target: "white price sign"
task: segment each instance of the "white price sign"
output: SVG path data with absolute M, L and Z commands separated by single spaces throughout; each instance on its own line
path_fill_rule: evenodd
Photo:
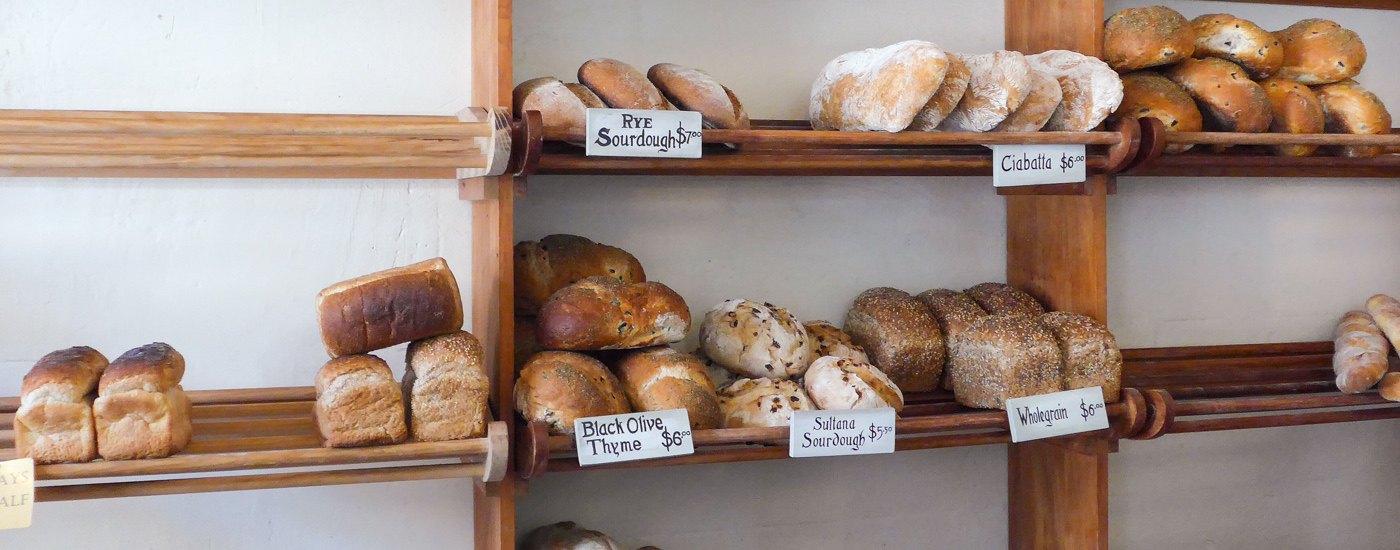
M 1081 145 L 991 145 L 993 160 L 993 182 L 996 187 L 1086 182 L 1086 146 Z
M 0 530 L 26 528 L 31 525 L 35 493 L 34 486 L 34 462 L 31 457 L 17 460 L 0 461 Z
M 702 157 L 702 118 L 700 112 L 688 111 L 600 109 L 588 109 L 586 123 L 586 156 L 696 158 Z
M 896 412 L 893 408 L 873 409 L 796 411 L 792 415 L 790 427 L 789 457 L 810 457 L 894 453 Z
M 584 466 L 693 454 L 694 450 L 689 417 L 686 408 L 669 410 L 583 418 L 575 420 L 574 430 L 579 463 Z
M 1006 400 L 1012 442 L 1020 442 L 1105 429 L 1110 426 L 1101 387 L 1094 387 Z

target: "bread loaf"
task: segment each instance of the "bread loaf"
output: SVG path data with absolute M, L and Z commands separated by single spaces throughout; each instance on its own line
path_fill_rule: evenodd
M 1062 90 L 1063 99 L 1043 129 L 1050 131 L 1091 131 L 1119 107 L 1123 99 L 1123 85 L 1119 76 L 1110 66 L 1097 58 L 1066 50 L 1051 50 L 1026 57 L 1032 69 L 1044 72 L 1056 78 Z
M 473 335 L 464 331 L 412 342 L 408 347 L 405 374 L 402 384 L 406 399 L 409 434 L 414 441 L 445 441 L 481 437 L 485 435 L 490 416 L 488 402 L 492 385 L 484 364 L 482 347 Z
M 908 293 L 893 288 L 881 287 L 867 290 L 858 295 L 845 320 L 844 329 L 856 344 L 865 350 L 874 365 L 878 367 L 904 392 L 927 392 L 937 388 L 942 374 L 944 359 L 944 341 L 936 321 L 924 305 Z
M 1166 76 L 1186 90 L 1196 101 L 1203 118 L 1205 129 L 1226 132 L 1265 132 L 1269 130 L 1272 118 L 1272 112 L 1268 95 L 1239 66 L 1219 58 L 1187 59 L 1168 70 Z
M 783 380 L 802 376 L 812 360 L 809 338 L 804 326 L 786 310 L 767 303 L 760 303 L 734 298 L 721 303 L 710 310 L 701 325 L 699 339 L 705 355 L 713 361 L 742 376 Z
M 14 441 L 17 458 L 31 458 L 38 464 L 89 462 L 97 456 L 96 435 L 92 409 L 93 395 L 108 361 L 103 355 L 90 347 L 80 346 L 52 352 L 42 357 L 23 379 L 19 407 L 13 418 Z
M 1033 297 L 1027 293 L 1015 287 L 1001 283 L 990 282 L 978 284 L 963 291 L 990 315 L 1026 315 L 1037 316 L 1045 313 L 1043 306 Z
M 1385 337 L 1370 315 L 1362 311 L 1350 311 L 1342 317 L 1335 332 L 1333 367 L 1336 378 L 1336 385 L 1340 391 L 1348 393 L 1357 393 L 1367 390 L 1381 380 L 1388 370 L 1388 362 L 1387 355 L 1390 348 Z
M 1031 70 L 1032 82 L 1031 90 L 1018 109 L 992 129 L 998 132 L 1036 132 L 1046 125 L 1061 104 L 1064 94 L 1056 78 L 1042 71 Z
M 1064 312 L 1052 312 L 1039 316 L 1039 322 L 1047 328 L 1054 338 L 1059 348 L 1063 365 L 1063 390 L 1072 390 L 1084 388 L 1101 387 L 1105 403 L 1114 403 L 1120 400 L 1122 357 L 1114 337 L 1104 326 L 1088 316 Z
M 825 356 L 814 361 L 804 378 L 805 389 L 816 406 L 821 409 L 855 409 L 891 407 L 900 412 L 904 405 L 902 392 L 883 372 L 869 364 L 832 356 Z
M 1200 16 L 1190 21 L 1195 35 L 1194 57 L 1200 58 L 1209 57 L 1221 58 L 1241 66 L 1254 79 L 1268 78 L 1282 67 L 1284 58 L 1284 48 L 1273 34 L 1249 21 L 1225 14 L 1210 14 Z
M 1395 402 L 1400 400 L 1400 373 L 1387 373 L 1382 378 L 1378 386 L 1380 396 L 1386 400 Z
M 691 427 L 696 430 L 720 428 L 723 419 L 715 389 L 704 364 L 692 355 L 677 351 L 667 345 L 630 351 L 617 364 L 616 372 L 633 410 L 638 412 L 667 410 L 684 408 L 688 411 Z
M 1301 133 L 1308 134 L 1324 132 L 1326 119 L 1320 100 L 1310 88 L 1294 81 L 1277 78 L 1269 78 L 1259 82 L 1270 100 L 1273 116 L 1271 124 L 1271 131 L 1277 133 Z M 1315 145 L 1277 145 L 1270 148 L 1277 154 L 1283 156 L 1309 156 L 1319 148 Z
M 314 407 L 314 417 L 325 447 L 358 447 L 401 443 L 407 439 L 408 433 L 403 387 L 395 381 L 393 374 L 386 362 L 374 355 L 362 354 L 333 358 L 318 371 L 315 381 L 316 399 Z
M 645 270 L 634 256 L 622 249 L 594 242 L 584 237 L 565 234 L 548 235 L 538 241 L 525 241 L 515 244 L 514 252 L 515 309 L 520 314 L 535 315 L 543 304 L 557 291 L 587 277 L 597 276 L 614 278 L 625 283 L 638 283 L 646 281 Z
M 845 358 L 861 363 L 870 363 L 869 358 L 862 348 L 855 344 L 849 335 L 836 326 L 824 320 L 804 323 L 811 349 L 811 356 L 814 360 L 819 357 L 830 356 Z
M 548 425 L 550 433 L 558 435 L 573 435 L 575 419 L 620 414 L 631 412 L 624 390 L 615 376 L 598 360 L 579 353 L 552 351 L 545 351 L 534 356 L 527 364 L 516 383 L 514 396 L 516 409 L 525 420 L 531 422 L 542 422 Z
M 610 107 L 620 109 L 660 110 L 673 110 L 674 108 L 640 70 L 618 60 L 605 58 L 597 58 L 585 62 L 578 70 L 578 80 L 592 91 Z
M 407 266 L 390 269 L 335 284 L 321 291 L 317 298 L 317 309 L 323 344 L 332 357 L 360 354 L 423 338 L 462 330 L 463 314 L 459 291 L 454 277 L 445 260 L 436 258 Z
M 184 357 L 177 351 L 165 343 L 153 343 L 128 351 L 110 363 L 103 372 L 98 385 L 98 395 L 93 404 L 93 414 L 96 426 L 98 452 L 105 460 L 116 460 L 165 457 L 182 451 L 192 438 L 192 405 L 180 385 L 185 369 Z
M 944 360 L 944 370 L 940 387 L 951 391 L 952 350 L 959 335 L 975 322 L 988 315 L 971 297 L 964 293 L 945 289 L 933 289 L 920 294 L 915 297 L 925 305 L 938 323 L 942 332 L 945 345 Z
M 1000 51 L 987 54 L 960 57 L 970 72 L 968 88 L 957 106 L 938 127 L 938 131 L 955 132 L 983 132 L 990 131 L 1017 110 L 1030 92 L 1032 84 L 1030 65 L 1022 54 L 1012 51 Z
M 532 316 L 527 316 L 516 314 L 514 318 L 514 375 L 518 376 L 520 371 L 531 357 L 543 350 L 538 343 L 536 336 L 536 319 Z
M 1306 19 L 1273 34 L 1281 42 L 1283 49 L 1283 64 L 1275 76 L 1308 85 L 1326 84 L 1350 79 L 1359 74 L 1366 61 L 1367 56 L 1364 44 L 1356 33 L 1343 28 L 1335 22 L 1321 19 Z
M 749 117 L 734 93 L 705 72 L 675 64 L 661 63 L 650 68 L 647 74 L 648 78 L 672 104 L 683 110 L 700 112 L 705 126 L 710 128 L 731 129 L 748 129 L 750 125 Z
M 948 67 L 948 57 L 937 45 L 928 42 L 911 40 L 884 47 L 852 52 L 839 56 L 826 65 L 813 83 L 809 111 L 812 127 L 816 130 L 875 131 L 897 132 L 905 129 L 940 87 Z
M 578 84 L 566 84 L 554 77 L 541 77 L 523 82 L 514 89 L 512 96 L 514 113 L 521 117 L 526 111 L 540 111 L 542 119 L 545 139 L 580 142 L 586 140 L 586 109 L 607 107 L 599 97 L 586 87 Z
M 948 67 L 943 80 L 935 93 L 924 106 L 915 116 L 908 129 L 919 131 L 934 131 L 940 124 L 956 107 L 967 90 L 971 74 L 960 55 L 947 53 Z
M 1123 75 L 1124 98 L 1114 116 L 1122 118 L 1135 119 L 1146 117 L 1156 118 L 1162 122 L 1167 132 L 1198 132 L 1202 130 L 1203 121 L 1196 103 L 1182 87 L 1153 71 L 1139 71 Z M 1167 144 L 1163 151 L 1167 153 L 1179 153 L 1190 149 L 1194 144 Z
M 702 347 L 690 353 L 704 365 L 709 376 L 716 390 L 723 388 L 744 377 L 742 377 L 710 359 L 705 353 Z
M 606 535 L 600 532 L 585 529 L 574 522 L 565 521 L 536 528 L 530 531 L 523 539 L 518 550 L 625 550 L 622 546 Z
M 951 375 L 955 397 L 958 403 L 974 408 L 1005 409 L 1008 399 L 1061 391 L 1063 384 L 1061 353 L 1053 335 L 1035 317 L 1022 315 L 993 315 L 978 321 L 961 334 L 953 352 L 953 371 Z
M 1325 128 L 1328 133 L 1372 134 L 1390 134 L 1392 121 L 1391 116 L 1379 98 L 1352 80 L 1346 80 L 1313 88 L 1322 106 L 1326 121 Z M 1357 158 L 1370 158 L 1379 155 L 1383 148 L 1375 146 L 1341 146 L 1335 151 L 1342 156 Z
M 1173 64 L 1192 57 L 1195 46 L 1195 36 L 1191 24 L 1178 12 L 1166 7 L 1155 6 L 1127 9 L 1112 16 L 1105 23 L 1103 35 L 1103 59 L 1116 71 L 1123 73 L 1156 66 Z
M 804 389 L 794 381 L 761 378 L 739 380 L 719 391 L 720 405 L 725 418 L 723 427 L 730 428 L 761 427 L 785 427 L 790 425 L 793 411 L 804 410 L 815 410 Z
M 1373 296 L 1367 300 L 1366 305 L 1367 311 L 1379 328 L 1396 348 L 1400 351 L 1400 302 L 1388 295 L 1379 294 Z
M 682 340 L 689 329 L 691 321 L 690 313 L 683 299 L 667 286 L 653 282 L 629 284 L 607 277 L 587 277 L 555 293 L 541 309 L 537 321 L 537 339 L 543 349 L 564 350 L 600 350 L 637 348 L 672 343 Z

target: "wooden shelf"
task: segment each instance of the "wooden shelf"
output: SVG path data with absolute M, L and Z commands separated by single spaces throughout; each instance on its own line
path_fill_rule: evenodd
M 416 442 L 364 448 L 324 448 L 312 415 L 315 393 L 311 387 L 188 392 L 194 407 L 194 439 L 181 454 L 159 459 L 44 465 L 36 466 L 36 501 L 51 501 L 397 481 L 469 477 L 496 481 L 504 475 L 509 444 L 505 422 L 491 422 L 486 438 L 441 442 Z M 17 398 L 0 399 L 0 455 L 8 460 L 14 453 L 13 415 L 20 405 Z M 262 469 L 317 468 L 313 471 L 255 473 Z M 385 464 L 410 461 L 432 461 L 448 463 L 403 465 Z M 145 478 L 140 480 L 111 481 L 104 478 Z M 187 474 L 214 474 L 192 477 Z
M 1141 119 L 1142 143 L 1137 160 L 1120 174 L 1127 176 L 1217 177 L 1320 177 L 1381 178 L 1400 177 L 1400 148 L 1400 133 L 1377 135 L 1196 132 L 1166 132 L 1157 119 Z M 1267 149 L 1267 145 L 1314 145 L 1329 146 L 1362 145 L 1383 147 L 1390 152 L 1371 158 L 1353 158 L 1329 156 L 1325 150 L 1309 157 L 1290 157 L 1274 155 Z M 1173 144 L 1199 144 L 1191 150 L 1180 154 L 1162 154 L 1164 147 Z M 1207 145 L 1232 145 L 1225 152 L 1217 153 L 1209 151 Z

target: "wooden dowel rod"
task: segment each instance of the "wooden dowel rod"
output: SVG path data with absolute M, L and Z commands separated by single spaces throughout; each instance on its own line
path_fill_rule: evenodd
M 63 118 L 5 118 L 0 113 L 0 133 L 51 134 L 76 133 L 141 134 L 154 135 L 325 135 L 348 136 L 392 136 L 470 138 L 487 137 L 493 131 L 489 123 L 442 122 L 393 122 L 378 120 L 330 120 L 278 117 L 225 120 L 169 119 Z
M 36 500 L 42 502 L 143 496 L 301 487 L 472 477 L 480 477 L 485 469 L 481 464 L 446 464 L 442 465 L 412 466 L 317 472 L 308 472 L 147 481 L 36 487 Z
M 0 413 L 11 415 L 8 419 L 0 416 L 0 421 L 7 422 L 12 421 L 12 414 L 17 411 L 20 405 L 20 397 L 7 397 L 5 398 L 0 398 Z
M 537 174 L 634 175 L 926 175 L 985 175 L 991 172 L 990 156 L 878 155 L 788 155 L 754 154 L 717 155 L 695 159 L 649 159 L 586 157 L 579 155 L 545 154 L 540 156 Z M 1106 164 L 1105 158 L 1096 156 L 1088 158 L 1087 165 L 1090 170 L 1102 170 Z
M 1333 342 L 1296 342 L 1291 343 L 1177 347 L 1143 348 L 1123 349 L 1121 353 L 1125 362 L 1154 359 L 1238 357 L 1273 355 L 1306 355 L 1329 354 L 1333 352 Z
M 18 134 L 0 134 L 0 155 L 63 154 L 180 155 L 279 156 L 386 156 L 398 154 L 420 156 L 451 155 L 473 155 L 482 153 L 479 146 L 473 139 L 444 139 L 366 136 L 172 136 L 76 134 L 64 135 Z
M 1195 400 L 1176 400 L 1174 412 L 1177 419 L 1185 416 L 1219 414 L 1228 414 L 1306 409 L 1376 405 L 1390 403 L 1376 393 L 1347 394 L 1334 392 L 1321 394 L 1252 397 L 1231 399 Z
M 320 448 L 322 441 L 319 435 L 273 436 L 241 438 L 235 439 L 200 439 L 196 432 L 196 439 L 190 443 L 184 451 L 185 454 L 239 453 L 244 452 L 283 450 L 288 449 L 304 449 Z
M 314 167 L 267 168 L 35 168 L 19 169 L 0 167 L 0 177 L 121 178 L 167 178 L 198 179 L 221 178 L 262 179 L 399 179 L 444 180 L 457 179 L 456 168 L 333 168 Z
M 993 433 L 952 434 L 923 437 L 903 438 L 895 440 L 896 451 L 918 450 L 955 447 L 1011 443 L 1010 434 L 1006 432 L 991 432 Z
M 1168 433 L 1183 433 L 1305 425 L 1400 418 L 1400 406 L 1358 410 L 1304 413 L 1245 417 L 1177 420 L 1171 426 Z
M 1167 390 L 1173 397 L 1183 399 L 1216 398 L 1315 393 L 1336 391 L 1335 382 L 1331 379 L 1317 381 L 1252 384 L 1246 383 L 1231 383 L 1210 385 L 1184 386 L 1161 386 L 1132 384 L 1128 386 L 1145 391 L 1153 389 Z
M 1119 134 L 1112 132 L 1095 132 L 971 133 L 911 132 L 865 132 L 766 130 L 761 129 L 739 130 L 705 129 L 702 140 L 707 143 L 794 145 L 859 145 L 882 146 L 913 145 L 988 145 L 1011 144 L 1065 144 L 1110 145 L 1117 144 L 1121 139 Z
M 1125 373 L 1147 372 L 1167 374 L 1174 373 L 1185 373 L 1201 371 L 1213 371 L 1222 369 L 1235 370 L 1253 369 L 1262 371 L 1294 369 L 1311 369 L 1321 367 L 1330 367 L 1332 353 L 1308 354 L 1254 357 L 1191 358 L 1126 361 L 1123 367 Z
M 376 168 L 484 168 L 488 159 L 482 155 L 418 156 L 360 156 L 320 157 L 298 156 L 272 157 L 250 157 L 219 155 L 146 155 L 87 154 L 83 155 L 0 155 L 0 167 L 17 169 L 76 168 L 275 168 L 298 167 L 339 168 L 371 167 Z
M 1166 132 L 1164 136 L 1164 143 L 1175 144 L 1189 143 L 1197 144 L 1256 145 L 1355 145 L 1388 146 L 1400 145 L 1400 134 L 1304 134 L 1270 133 L 1202 132 Z
M 0 430 L 0 448 L 13 448 L 15 445 L 15 432 L 11 429 Z M 0 424 L 0 426 L 10 426 L 13 424 Z

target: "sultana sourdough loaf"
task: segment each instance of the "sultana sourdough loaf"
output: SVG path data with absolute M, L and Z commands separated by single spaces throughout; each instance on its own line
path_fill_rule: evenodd
M 42 357 L 23 379 L 19 408 L 13 416 L 14 443 L 17 458 L 31 458 L 38 464 L 89 462 L 97 456 L 96 434 L 93 413 L 93 394 L 97 389 L 99 380 L 108 363 L 106 357 L 90 347 L 80 346 L 52 352 Z
M 669 63 L 661 63 L 651 67 L 647 74 L 648 78 L 671 103 L 683 110 L 700 112 L 705 127 L 725 129 L 748 129 L 750 125 L 749 117 L 733 92 L 703 71 Z
M 1032 85 L 1031 68 L 1024 55 L 1013 51 L 1000 51 L 986 54 L 960 57 L 970 72 L 968 87 L 957 105 L 936 130 L 948 132 L 983 132 L 990 131 L 1017 110 L 1030 92 Z
M 1006 409 L 1005 400 L 1060 391 L 1063 385 L 1061 352 L 1052 333 L 1033 316 L 1019 315 L 993 315 L 980 320 L 963 332 L 953 350 L 953 371 L 951 377 L 955 397 L 958 403 L 975 408 Z
M 1336 385 L 1340 391 L 1348 393 L 1357 393 L 1367 390 L 1381 380 L 1388 370 L 1388 362 L 1387 355 L 1390 348 L 1385 337 L 1370 314 L 1363 311 L 1350 311 L 1342 317 L 1335 332 L 1333 367 L 1336 378 Z
M 1002 283 L 987 282 L 976 285 L 965 290 L 964 293 L 974 300 L 984 311 L 991 315 L 1027 315 L 1036 316 L 1045 313 L 1043 306 L 1033 297 L 1018 288 Z
M 812 359 L 829 356 L 848 358 L 861 363 L 870 363 L 869 358 L 862 348 L 854 343 L 849 335 L 836 326 L 824 320 L 803 323 L 803 325 L 807 333 L 811 348 L 811 355 Z
M 1123 73 L 1156 66 L 1173 64 L 1192 57 L 1195 46 L 1195 36 L 1191 25 L 1179 12 L 1162 6 L 1128 9 L 1115 14 L 1105 22 L 1103 34 L 1103 59 L 1116 71 Z
M 1350 79 L 1359 74 L 1367 59 L 1366 49 L 1360 37 L 1354 32 L 1343 28 L 1335 22 L 1321 19 L 1305 19 L 1287 28 L 1273 33 L 1283 46 L 1283 63 L 1276 76 L 1308 85 L 1326 84 Z
M 809 346 L 809 336 L 804 326 L 786 310 L 767 303 L 761 303 L 732 298 L 710 309 L 701 325 L 699 337 L 701 348 L 709 359 L 735 373 L 743 376 L 783 380 L 802 376 L 813 358 Z
M 1400 302 L 1388 295 L 1379 294 L 1373 296 L 1367 300 L 1366 305 L 1367 311 L 1377 325 L 1395 347 L 1400 351 Z
M 1324 133 L 1326 118 L 1319 98 L 1310 88 L 1294 81 L 1277 78 L 1269 78 L 1259 82 L 1270 101 L 1273 115 L 1270 130 L 1275 133 Z M 1312 155 L 1319 147 L 1315 145 L 1276 145 L 1269 148 L 1278 155 L 1299 157 Z
M 1114 337 L 1104 326 L 1088 316 L 1064 312 L 1051 312 L 1040 316 L 1038 320 L 1053 336 L 1060 352 L 1063 366 L 1063 390 L 1071 390 L 1101 386 L 1105 403 L 1114 403 L 1120 400 L 1122 357 Z
M 874 48 L 843 54 L 827 64 L 813 83 L 809 107 L 809 116 L 814 130 L 874 131 L 898 132 L 906 129 L 939 88 L 948 69 L 948 56 L 937 45 L 923 41 L 911 40 L 880 48 Z
M 938 323 L 942 332 L 945 345 L 944 362 L 944 370 L 940 387 L 951 391 L 952 349 L 960 335 L 974 323 L 988 315 L 971 297 L 964 293 L 946 289 L 933 289 L 920 294 L 915 297 L 925 305 Z
M 412 342 L 407 349 L 405 374 L 402 385 L 407 411 L 409 435 L 414 441 L 443 441 L 482 437 L 490 420 L 488 402 L 491 387 L 490 378 L 483 362 L 483 351 L 479 342 L 471 333 L 461 331 Z
M 408 437 L 402 386 L 396 382 L 387 363 L 373 355 L 363 354 L 338 357 L 325 364 L 317 374 L 315 384 L 317 397 L 314 409 L 315 420 L 326 447 L 355 447 L 401 443 Z
M 958 54 L 947 54 L 948 67 L 943 80 L 934 94 L 915 116 L 908 129 L 920 131 L 934 131 L 940 124 L 956 107 L 967 90 L 971 74 L 966 65 Z
M 1272 119 L 1272 109 L 1268 96 L 1260 85 L 1249 79 L 1247 74 L 1237 65 L 1219 58 L 1187 59 L 1168 70 L 1165 75 L 1184 89 L 1195 99 L 1203 117 L 1205 129 L 1226 132 L 1268 132 Z
M 629 351 L 617 362 L 616 372 L 634 412 L 655 411 L 683 408 L 688 411 L 692 430 L 720 428 L 723 419 L 717 395 L 704 363 L 692 355 L 675 350 L 668 345 Z
M 454 277 L 445 260 L 436 258 L 410 265 L 382 271 L 335 284 L 321 291 L 317 298 L 317 309 L 323 344 L 331 357 L 360 354 L 423 338 L 462 330 L 463 313 L 459 291 Z
M 759 427 L 785 427 L 790 425 L 792 412 L 802 410 L 815 410 L 805 390 L 795 381 L 760 378 L 739 380 L 719 391 L 720 405 L 725 418 L 723 427 L 730 428 Z
M 513 112 L 520 115 L 529 110 L 540 111 L 544 129 L 544 139 L 580 142 L 586 140 L 586 109 L 607 107 L 600 98 L 585 86 L 572 83 L 564 83 L 554 77 L 541 77 L 523 82 L 514 89 L 512 95 Z
M 1318 86 L 1314 88 L 1322 107 L 1326 121 L 1325 128 L 1328 133 L 1373 134 L 1390 134 L 1392 119 L 1388 111 L 1378 97 L 1352 80 L 1345 80 L 1340 82 Z M 1383 148 L 1375 146 L 1344 146 L 1336 148 L 1338 153 L 1342 156 L 1357 158 L 1370 158 L 1381 154 Z
M 536 241 L 522 241 L 514 246 L 515 309 L 519 314 L 536 315 L 543 304 L 557 291 L 587 277 L 597 276 L 614 278 L 625 283 L 640 283 L 646 280 L 645 271 L 637 259 L 623 249 L 594 242 L 584 237 L 565 234 L 553 234 Z
M 1284 48 L 1273 34 L 1253 23 L 1227 14 L 1209 14 L 1196 17 L 1191 23 L 1195 35 L 1194 58 L 1211 57 L 1220 58 L 1239 65 L 1254 79 L 1268 78 L 1282 67 L 1284 58 Z
M 1068 50 L 1051 50 L 1026 57 L 1032 69 L 1044 72 L 1056 78 L 1064 96 L 1043 129 L 1050 131 L 1071 131 L 1080 132 L 1093 130 L 1121 104 L 1124 95 L 1122 82 L 1118 74 L 1107 64 L 1096 58 Z
M 900 412 L 904 405 L 902 392 L 884 373 L 870 364 L 832 356 L 825 356 L 815 360 L 804 377 L 804 387 L 814 404 L 821 409 L 854 409 L 891 407 Z
M 667 286 L 655 282 L 627 283 L 608 277 L 587 277 L 553 294 L 540 310 L 537 320 L 537 340 L 542 348 L 556 350 L 605 350 L 637 348 L 676 342 L 684 338 L 690 327 L 691 319 L 690 312 L 683 299 Z
M 598 360 L 583 354 L 571 352 L 545 351 L 534 356 L 522 371 L 516 383 L 514 396 L 516 409 L 527 422 L 545 422 L 553 435 L 573 435 L 575 419 L 588 417 L 621 414 L 631 412 L 624 390 L 616 377 Z
M 1057 79 L 1042 71 L 1032 70 L 1031 75 L 1032 84 L 1031 90 L 1016 111 L 994 127 L 992 131 L 1003 132 L 1036 132 L 1045 126 L 1062 102 L 1064 94 Z
M 907 293 L 894 288 L 880 287 L 867 290 L 858 295 L 846 316 L 844 329 L 856 344 L 866 351 L 875 366 L 879 367 L 903 392 L 924 392 L 936 389 L 941 379 L 944 360 L 944 342 L 937 323 L 924 304 Z
M 620 109 L 661 110 L 673 110 L 674 108 L 640 70 L 618 60 L 605 58 L 597 58 L 585 62 L 579 69 L 577 74 L 579 82 L 586 86 L 610 107 Z
M 1202 116 L 1194 100 L 1181 86 L 1153 71 L 1139 71 L 1123 75 L 1124 98 L 1114 116 L 1135 119 L 1146 117 L 1156 118 L 1162 122 L 1167 132 L 1200 132 L 1203 126 Z M 1169 153 L 1179 153 L 1190 149 L 1194 144 L 1168 144 L 1163 151 Z
M 165 343 L 153 343 L 128 351 L 110 363 L 102 373 L 98 388 L 98 396 L 93 403 L 93 413 L 96 427 L 98 452 L 105 460 L 116 460 L 167 457 L 184 449 L 192 437 L 192 405 L 180 385 L 185 369 L 184 357 L 177 351 Z

